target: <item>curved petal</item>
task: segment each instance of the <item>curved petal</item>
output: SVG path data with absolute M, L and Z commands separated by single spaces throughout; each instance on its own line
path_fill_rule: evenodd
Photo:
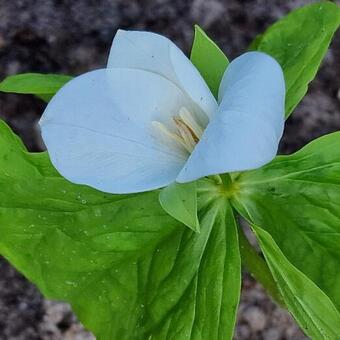
M 166 124 L 181 107 L 186 105 L 186 98 L 180 90 L 165 78 L 146 71 L 126 69 L 105 69 L 88 73 L 76 78 L 64 86 L 50 102 L 40 122 L 43 137 L 53 164 L 60 173 L 71 182 L 88 185 L 105 192 L 114 193 L 126 193 L 146 191 L 165 186 L 174 181 L 189 155 L 169 144 L 160 143 L 153 132 L 152 121 L 157 120 Z
M 284 118 L 285 83 L 281 67 L 273 58 L 265 54 L 257 52 L 250 52 L 244 54 L 236 59 L 230 64 L 223 77 L 219 92 L 220 106 L 213 119 L 209 124 L 200 140 L 177 179 L 180 182 L 187 182 L 209 175 L 253 169 L 262 166 L 274 158 L 277 152 L 278 144 L 283 132 Z
M 177 46 L 165 37 L 154 33 L 146 32 L 130 31 L 118 30 L 114 39 L 112 45 L 108 62 L 108 68 L 133 68 L 151 71 L 160 75 L 170 80 L 184 91 L 190 98 L 209 118 L 217 108 L 217 103 L 210 90 L 198 71 L 190 61 Z M 204 120 L 204 116 L 200 119 Z

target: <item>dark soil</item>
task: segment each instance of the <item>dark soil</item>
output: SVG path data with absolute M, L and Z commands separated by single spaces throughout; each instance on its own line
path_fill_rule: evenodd
M 193 23 L 199 23 L 221 47 L 231 59 L 242 53 L 257 34 L 291 9 L 312 2 L 301 0 L 288 1 L 280 0 L 271 1 L 261 0 L 196 0 L 192 1 L 172 0 L 84 0 L 80 1 L 64 0 L 0 0 L 0 80 L 7 75 L 30 71 L 48 73 L 62 73 L 74 75 L 105 66 L 110 44 L 117 28 L 149 30 L 167 35 L 188 53 L 191 44 Z M 45 301 L 36 289 L 19 274 L 4 260 L 0 260 L 0 340 L 17 339 L 29 340 L 48 339 L 90 339 L 90 335 L 84 332 L 67 305 Z M 338 33 L 318 75 L 311 85 L 309 93 L 288 121 L 280 152 L 289 153 L 298 149 L 309 141 L 321 135 L 340 129 L 340 101 L 337 95 L 340 85 L 340 37 Z M 246 273 L 235 339 L 305 339 L 289 315 L 276 307 L 253 280 Z M 41 141 L 35 127 L 45 105 L 34 97 L 0 94 L 0 118 L 5 120 L 22 138 L 30 150 L 41 150 Z

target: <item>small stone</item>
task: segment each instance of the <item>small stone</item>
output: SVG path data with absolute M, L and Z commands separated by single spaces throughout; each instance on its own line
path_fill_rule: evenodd
M 280 340 L 281 338 L 281 334 L 280 329 L 276 328 L 270 328 L 266 330 L 265 330 L 263 334 L 263 340 Z
M 45 306 L 46 310 L 45 320 L 52 323 L 57 324 L 63 320 L 66 314 L 69 314 L 71 311 L 70 306 L 67 304 L 46 300 L 45 302 Z
M 95 340 L 95 337 L 90 333 L 84 330 L 84 328 L 79 324 L 75 324 L 71 326 L 69 330 L 67 330 L 63 336 L 63 339 L 66 340 Z
M 191 10 L 191 16 L 195 21 L 200 23 L 203 27 L 207 27 L 211 26 L 214 22 L 218 20 L 225 11 L 225 7 L 223 3 L 219 1 L 213 0 L 194 0 Z
M 250 325 L 244 324 L 240 324 L 236 329 L 235 339 L 249 339 L 251 335 L 252 332 L 249 326 Z
M 243 318 L 246 320 L 253 331 L 256 332 L 263 330 L 266 326 L 267 321 L 266 316 L 262 310 L 258 307 L 254 306 L 250 306 L 252 307 L 247 308 L 244 312 Z

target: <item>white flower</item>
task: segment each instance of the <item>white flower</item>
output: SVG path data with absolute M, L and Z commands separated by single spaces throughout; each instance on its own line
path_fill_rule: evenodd
M 284 110 L 285 88 L 283 73 L 278 63 L 268 55 L 257 52 L 246 53 L 231 62 L 224 75 L 220 86 L 218 103 L 197 70 L 183 53 L 168 38 L 152 33 L 118 30 L 113 42 L 107 68 L 90 72 L 80 76 L 68 83 L 56 94 L 47 107 L 40 122 L 43 139 L 46 145 L 52 162 L 58 171 L 71 182 L 88 185 L 108 193 L 128 193 L 146 191 L 166 186 L 174 181 L 187 182 L 206 176 L 228 172 L 241 171 L 260 167 L 275 157 L 284 126 Z

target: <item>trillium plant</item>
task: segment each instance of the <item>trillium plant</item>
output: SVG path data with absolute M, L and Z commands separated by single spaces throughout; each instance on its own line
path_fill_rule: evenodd
M 232 339 L 241 289 L 241 266 L 245 267 L 263 286 L 276 302 L 291 313 L 306 335 L 314 339 L 340 339 L 340 132 L 321 136 L 290 156 L 276 156 L 285 121 L 306 93 L 308 84 L 314 77 L 340 21 L 340 8 L 332 2 L 318 2 L 298 9 L 274 24 L 254 40 L 248 51 L 230 62 L 220 49 L 200 28 L 196 27 L 190 61 L 170 39 L 154 33 L 118 30 L 113 41 L 107 67 L 75 77 L 37 74 L 24 74 L 8 77 L 0 83 L 0 91 L 33 94 L 48 102 L 39 124 L 47 152 L 30 153 L 4 122 L 0 122 L 0 253 L 39 288 L 46 297 L 69 302 L 84 325 L 100 339 Z M 241 218 L 247 221 L 261 249 L 260 253 L 250 244 L 240 224 Z

